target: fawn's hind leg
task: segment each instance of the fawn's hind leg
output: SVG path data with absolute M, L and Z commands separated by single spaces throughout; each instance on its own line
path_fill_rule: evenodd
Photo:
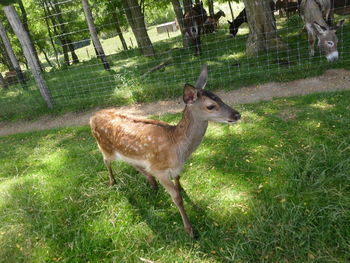
M 152 188 L 152 189 L 156 190 L 158 189 L 158 185 L 154 177 L 144 169 L 143 168 L 138 166 L 134 166 L 135 169 L 137 170 L 146 177 L 147 180 L 150 184 Z
M 111 164 L 112 161 L 105 158 L 104 159 L 104 163 L 106 166 L 108 170 L 109 174 L 109 185 L 111 186 L 115 184 L 116 183 L 115 178 L 114 178 L 112 169 Z

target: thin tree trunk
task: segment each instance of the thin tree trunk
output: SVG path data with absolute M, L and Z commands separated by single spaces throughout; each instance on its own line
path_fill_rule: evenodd
M 212 17 L 214 17 L 214 0 L 208 0 L 209 15 Z
M 230 10 L 232 21 L 234 21 L 234 16 L 232 7 L 231 0 L 228 0 Z
M 2 86 L 5 90 L 6 88 L 7 90 L 8 86 L 1 73 L 0 71 L 0 86 Z
M 49 108 L 53 108 L 53 104 L 52 99 L 50 92 L 47 87 L 44 79 L 40 70 L 39 63 L 34 55 L 34 51 L 30 43 L 30 39 L 14 7 L 10 5 L 4 7 L 5 14 L 21 44 L 23 51 L 30 68 L 40 92 L 46 103 Z
M 23 88 L 25 88 L 26 80 L 25 82 L 25 77 L 21 69 L 18 61 L 15 55 L 8 37 L 5 29 L 1 21 L 0 22 L 0 36 L 2 40 L 7 54 L 16 73 L 17 77 Z
M 179 0 L 171 0 L 176 17 L 176 18 L 178 22 L 179 26 L 182 36 L 183 43 L 183 47 L 186 48 L 188 47 L 185 33 L 184 28 L 183 16 L 184 16 Z
M 191 10 L 192 4 L 192 0 L 183 0 L 184 12 L 185 13 L 189 12 Z
M 50 40 L 50 42 L 54 51 L 55 56 L 58 67 L 60 67 L 59 57 L 58 56 L 58 52 L 55 45 L 52 34 L 49 23 L 48 16 L 48 5 L 46 1 L 47 0 L 43 0 L 43 2 L 41 2 L 42 7 L 43 7 L 45 17 L 44 17 L 48 32 Z
M 68 66 L 70 65 L 70 61 L 68 51 L 68 46 L 67 41 L 64 34 L 59 33 L 59 32 L 57 28 L 60 27 L 60 22 L 56 20 L 57 16 L 57 15 L 55 12 L 54 6 L 50 0 L 49 1 L 48 3 L 50 4 L 51 8 L 54 12 L 53 14 L 48 6 L 48 10 L 47 8 L 48 13 L 53 25 L 53 29 L 55 34 L 60 40 L 62 49 L 63 49 L 64 60 L 66 65 Z
M 18 2 L 21 12 L 23 21 L 23 25 L 28 34 L 30 41 L 32 45 L 32 49 L 34 50 L 34 55 L 35 53 L 36 58 L 39 62 L 40 69 L 41 71 L 43 70 L 41 65 L 40 63 L 40 59 L 39 59 L 37 51 L 35 47 L 34 42 L 29 29 L 28 24 L 28 19 L 26 11 L 23 4 L 22 0 L 19 0 Z
M 246 52 L 248 56 L 252 56 L 257 54 L 258 52 L 273 49 L 284 49 L 288 47 L 280 38 L 277 33 L 275 22 L 270 7 L 269 0 L 255 1 L 248 0 L 244 0 L 247 15 L 247 19 L 250 30 L 250 33 L 246 45 Z
M 97 31 L 95 26 L 93 20 L 92 14 L 90 6 L 88 2 L 88 0 L 82 0 L 82 4 L 85 16 L 89 29 L 92 40 L 94 43 L 96 49 L 102 62 L 104 67 L 106 70 L 110 70 L 110 68 L 109 63 L 108 63 L 102 46 L 98 37 Z
M 6 50 L 1 37 L 0 35 L 0 63 L 1 63 L 7 67 L 8 71 L 13 71 L 14 69 L 9 57 Z
M 79 63 L 79 60 L 77 55 L 76 55 L 74 46 L 71 39 L 70 38 L 67 33 L 67 32 L 62 14 L 59 4 L 56 0 L 54 0 L 53 5 L 57 19 L 60 26 L 61 34 L 65 40 L 66 45 L 67 45 L 69 50 L 71 53 L 73 64 L 75 64 Z
M 48 57 L 47 54 L 43 48 L 40 50 L 44 55 L 45 59 L 51 68 L 53 68 L 53 66 Z
M 154 49 L 148 34 L 147 31 L 144 19 L 144 16 L 142 12 L 141 13 L 141 8 L 137 1 L 138 0 L 123 0 L 124 8 L 129 10 L 129 13 L 126 9 L 126 12 L 127 18 L 132 29 L 140 49 L 143 55 L 148 56 L 154 56 L 155 54 Z M 134 22 L 129 22 L 132 21 Z
M 122 33 L 122 32 L 119 21 L 117 11 L 116 13 L 115 7 L 112 12 L 113 21 L 116 29 L 116 31 L 119 37 L 122 44 L 124 50 L 127 50 L 128 48 L 126 42 Z

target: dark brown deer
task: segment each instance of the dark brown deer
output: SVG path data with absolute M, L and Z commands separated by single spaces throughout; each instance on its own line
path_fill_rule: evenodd
M 207 20 L 205 21 L 204 26 L 204 30 L 206 34 L 212 33 L 216 31 L 218 27 L 220 18 L 226 16 L 224 12 L 221 10 L 218 11 L 218 12 L 213 15 L 215 16 L 209 16 Z
M 185 34 L 190 43 L 189 42 L 190 46 L 194 47 L 194 52 L 197 57 L 201 54 L 201 50 L 200 35 L 204 33 L 204 25 L 208 18 L 207 13 L 203 6 L 203 5 L 202 1 L 200 4 L 197 4 L 190 8 L 190 11 L 186 12 L 183 19 L 184 27 Z
M 98 146 L 103 156 L 104 162 L 109 172 L 109 184 L 112 185 L 116 182 L 112 172 L 111 163 L 114 160 L 121 160 L 126 162 L 132 166 L 144 175 L 154 189 L 158 188 L 155 178 L 165 187 L 179 211 L 182 217 L 185 231 L 192 237 L 194 237 L 194 232 L 184 207 L 183 200 L 181 195 L 180 174 L 185 162 L 200 144 L 205 134 L 209 121 L 231 124 L 240 119 L 240 115 L 238 112 L 227 105 L 217 96 L 211 92 L 203 89 L 207 82 L 207 67 L 204 66 L 195 86 L 186 84 L 184 88 L 183 99 L 186 105 L 180 122 L 175 127 L 164 122 L 153 120 L 141 120 L 119 114 L 116 109 L 108 109 L 97 112 L 90 120 L 90 123 L 93 135 L 96 139 Z

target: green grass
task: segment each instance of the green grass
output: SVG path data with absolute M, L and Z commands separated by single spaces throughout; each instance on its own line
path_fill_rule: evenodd
M 185 200 L 185 205 L 193 225 L 200 233 L 198 240 L 191 241 L 183 231 L 180 215 L 163 188 L 154 193 L 142 176 L 126 164 L 119 163 L 114 165 L 117 181 L 114 187 L 107 187 L 107 172 L 88 127 L 60 129 L 1 137 L 0 172 L 0 262 L 141 262 L 140 258 L 161 262 L 345 262 L 350 262 L 350 139 L 349 135 L 350 119 L 350 91 L 309 95 L 305 97 L 282 99 L 237 107 L 244 118 L 236 125 L 210 124 L 205 140 L 193 157 L 187 163 L 182 176 L 182 182 L 188 196 Z M 179 120 L 180 115 L 168 115 L 161 119 L 174 123 Z
M 213 90 L 221 89 L 232 90 L 250 84 L 259 84 L 270 81 L 286 81 L 320 75 L 326 70 L 332 68 L 349 68 L 350 54 L 347 50 L 350 44 L 350 37 L 347 33 L 350 29 L 350 24 L 346 22 L 344 27 L 339 34 L 340 39 L 339 48 L 342 58 L 336 63 L 327 63 L 325 58 L 318 53 L 313 58 L 309 58 L 307 44 L 306 33 L 302 32 L 303 24 L 299 16 L 294 16 L 288 21 L 284 18 L 278 18 L 279 33 L 282 38 L 289 46 L 288 50 L 264 52 L 253 58 L 245 57 L 245 47 L 248 31 L 247 26 L 243 27 L 236 38 L 229 38 L 228 33 L 228 23 L 222 24 L 218 33 L 201 37 L 203 53 L 200 57 L 193 56 L 193 51 L 180 49 L 182 45 L 181 37 L 175 34 L 168 38 L 163 35 L 156 35 L 154 26 L 149 31 L 157 54 L 155 58 L 146 58 L 140 54 L 139 50 L 118 51 L 118 42 L 115 38 L 103 40 L 112 70 L 107 73 L 96 58 L 87 57 L 85 48 L 78 50 L 79 55 L 83 61 L 77 65 L 44 73 L 47 84 L 52 94 L 55 106 L 53 110 L 48 110 L 45 105 L 33 80 L 29 80 L 27 92 L 18 86 L 12 86 L 7 90 L 0 89 L 0 121 L 11 121 L 21 119 L 32 119 L 45 114 L 59 114 L 70 111 L 80 111 L 99 106 L 115 106 L 173 98 L 181 95 L 183 85 L 187 82 L 194 83 L 204 62 L 209 65 L 209 81 Z M 142 77 L 148 70 L 166 60 L 170 60 L 170 65 L 162 69 Z M 91 49 L 88 54 L 94 54 Z

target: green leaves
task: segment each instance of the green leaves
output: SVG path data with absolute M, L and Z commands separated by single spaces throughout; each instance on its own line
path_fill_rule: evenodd
M 1 5 L 5 6 L 14 4 L 18 2 L 17 0 L 0 0 L 0 5 Z

